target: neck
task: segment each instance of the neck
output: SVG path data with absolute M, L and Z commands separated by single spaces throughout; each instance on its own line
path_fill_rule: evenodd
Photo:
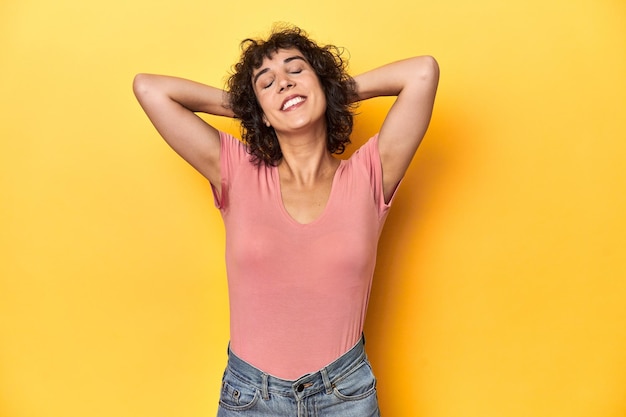
M 314 184 L 317 180 L 325 177 L 334 172 L 339 162 L 327 149 L 326 141 L 327 139 L 325 128 L 322 132 L 318 131 L 307 134 L 289 135 L 281 135 L 278 137 L 283 157 L 278 167 L 280 171 L 282 180 L 293 181 L 301 185 Z

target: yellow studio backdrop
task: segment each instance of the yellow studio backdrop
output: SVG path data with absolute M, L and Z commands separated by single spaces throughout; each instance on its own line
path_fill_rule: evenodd
M 151 72 L 176 75 L 220 86 L 239 53 L 238 42 L 248 36 L 265 35 L 273 22 L 286 21 L 300 25 L 320 42 L 347 47 L 353 74 L 410 55 L 432 54 L 439 60 L 442 76 L 431 128 L 401 188 L 380 243 L 380 254 L 366 328 L 369 354 L 379 379 L 379 398 L 384 416 L 471 417 L 616 417 L 626 415 L 626 4 L 622 0 L 412 1 L 357 3 L 322 0 L 315 3 L 104 0 L 3 0 L 0 11 L 0 417 L 195 417 L 215 415 L 228 335 L 228 307 L 223 256 L 223 228 L 207 183 L 161 141 L 130 92 L 134 73 Z M 357 146 L 376 131 L 392 100 L 378 99 L 361 105 L 353 139 Z M 218 127 L 238 134 L 236 123 L 212 117 Z

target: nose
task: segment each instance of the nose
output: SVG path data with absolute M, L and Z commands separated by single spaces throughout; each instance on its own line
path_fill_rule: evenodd
M 278 85 L 281 92 L 293 87 L 295 84 L 292 79 L 288 77 L 284 77 L 279 80 L 279 81 Z

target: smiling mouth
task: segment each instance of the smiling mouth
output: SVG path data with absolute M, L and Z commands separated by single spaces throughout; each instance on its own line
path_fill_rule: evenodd
M 292 107 L 306 100 L 305 99 L 305 98 L 301 96 L 297 96 L 286 101 L 283 105 L 281 109 L 283 111 L 287 110 Z

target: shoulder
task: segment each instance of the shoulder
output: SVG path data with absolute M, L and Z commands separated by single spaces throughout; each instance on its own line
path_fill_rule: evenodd
M 379 147 L 378 143 L 379 139 L 379 134 L 377 133 L 369 139 L 352 154 L 348 161 L 352 164 L 358 165 L 371 169 L 381 168 L 380 159 Z
M 241 161 L 244 159 L 250 160 L 250 155 L 248 151 L 248 147 L 239 139 L 229 133 L 223 131 L 219 131 L 220 145 L 220 160 L 222 164 L 232 161 Z

